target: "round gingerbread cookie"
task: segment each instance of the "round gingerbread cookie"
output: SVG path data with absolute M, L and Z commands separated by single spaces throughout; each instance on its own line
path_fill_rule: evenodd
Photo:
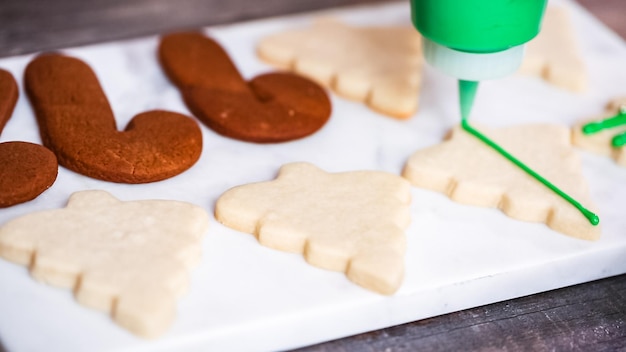
M 58 167 L 56 158 L 53 153 L 41 145 L 25 142 L 5 142 L 0 144 L 0 208 L 7 207 L 25 202 L 34 199 L 51 186 L 56 181 Z M 18 86 L 10 72 L 0 69 L 0 134 L 12 115 L 18 96 Z
M 0 207 L 7 207 L 29 201 L 37 197 L 51 186 L 56 180 L 58 168 L 57 160 L 54 154 L 49 150 L 41 145 L 25 142 L 16 141 L 0 143 L 0 165 L 2 165 L 2 171 L 0 171 Z
M 331 112 L 331 104 L 325 90 L 311 80 L 289 73 L 271 73 L 258 76 L 249 81 L 244 79 L 225 51 L 216 41 L 199 33 L 180 33 L 163 36 L 159 49 L 159 56 L 162 67 L 168 76 L 180 90 L 187 106 L 196 117 L 219 134 L 239 140 L 261 143 L 283 142 L 298 139 L 312 134 L 320 129 L 329 119 Z

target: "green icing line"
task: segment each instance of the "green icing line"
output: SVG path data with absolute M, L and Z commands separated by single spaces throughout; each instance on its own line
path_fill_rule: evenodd
M 468 124 L 465 118 L 462 118 L 461 124 L 463 129 L 483 142 L 520 168 L 550 189 L 578 209 L 589 221 L 594 226 L 599 224 L 600 220 L 598 216 L 584 207 L 577 201 L 526 165 L 512 155 L 504 149 Z
M 623 125 L 626 125 L 626 109 L 622 108 L 617 115 L 600 121 L 596 121 L 585 124 L 582 128 L 583 134 L 593 134 L 601 131 L 605 129 L 609 129 Z
M 478 86 L 478 82 L 459 80 L 459 92 L 461 112 L 461 125 L 463 129 L 486 144 L 534 178 L 550 189 L 578 209 L 589 221 L 594 226 L 598 224 L 600 220 L 598 216 L 584 207 L 577 201 L 526 165 L 509 153 L 504 149 L 484 135 L 472 127 L 467 121 L 469 117 Z M 618 143 L 626 144 L 626 133 L 625 133 L 613 139 L 613 144 Z M 624 116 L 624 123 L 626 123 L 626 107 L 622 107 L 617 117 Z
M 613 147 L 622 147 L 626 145 L 626 132 L 623 132 L 617 135 L 612 138 L 612 143 Z

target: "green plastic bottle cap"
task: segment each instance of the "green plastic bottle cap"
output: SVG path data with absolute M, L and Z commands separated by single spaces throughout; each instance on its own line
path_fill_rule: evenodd
M 548 0 L 411 0 L 412 19 L 415 26 L 424 37 L 441 45 L 461 51 L 487 53 L 502 51 L 528 42 L 539 33 L 540 24 Z
M 501 78 L 516 72 L 522 62 L 524 51 L 523 45 L 515 46 L 505 50 L 491 53 L 481 53 L 461 51 L 450 48 L 436 43 L 424 37 L 423 44 L 424 57 L 430 65 L 453 77 L 463 80 L 470 81 L 479 81 L 487 79 L 492 79 Z

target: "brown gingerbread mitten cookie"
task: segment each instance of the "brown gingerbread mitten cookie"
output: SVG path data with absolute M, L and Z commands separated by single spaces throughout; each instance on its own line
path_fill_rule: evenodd
M 420 35 L 414 28 L 407 26 L 356 27 L 331 19 L 320 19 L 310 28 L 290 30 L 265 37 L 258 43 L 257 52 L 262 59 L 274 65 L 288 69 L 313 79 L 323 85 L 331 88 L 339 95 L 350 99 L 364 102 L 374 110 L 396 118 L 404 119 L 413 115 L 417 111 L 423 64 Z
M 202 146 L 202 136 L 199 126 L 192 118 L 172 112 L 154 110 L 139 114 L 132 119 L 124 131 L 118 131 L 112 110 L 95 74 L 87 64 L 78 59 L 57 54 L 44 54 L 30 62 L 25 71 L 25 87 L 36 114 L 44 144 L 55 153 L 61 165 L 87 176 L 107 181 L 125 183 L 144 183 L 158 181 L 178 175 L 192 166 L 200 157 Z
M 626 139 L 626 97 L 614 98 L 608 103 L 604 113 L 576 124 L 574 126 L 572 130 L 572 141 L 574 145 L 590 151 L 597 154 L 611 157 L 619 165 L 626 167 L 626 146 L 624 142 Z
M 214 131 L 225 136 L 240 140 L 261 143 L 283 142 L 305 137 L 319 130 L 329 119 L 331 111 L 331 104 L 324 90 L 312 81 L 289 73 L 270 73 L 257 76 L 249 81 L 245 81 L 223 48 L 214 40 L 199 33 L 180 33 L 163 36 L 159 48 L 159 57 L 162 66 L 167 75 L 180 90 L 186 104 L 193 114 Z
M 53 153 L 41 145 L 25 142 L 12 141 L 0 143 L 0 208 L 14 205 L 34 199 L 51 186 L 56 180 L 58 169 L 57 160 Z M 10 118 L 18 98 L 18 86 L 12 75 L 7 71 L 0 69 L 0 134 Z
M 397 175 L 376 171 L 361 171 L 337 173 L 327 173 L 308 163 L 293 163 L 282 166 L 276 180 L 235 187 L 225 192 L 217 201 L 215 211 L 216 219 L 227 226 L 242 232 L 254 234 L 261 244 L 275 249 L 303 254 L 308 263 L 329 270 L 344 272 L 350 280 L 363 287 L 384 294 L 393 294 L 402 283 L 406 242 L 404 231 L 410 223 L 410 184 Z
M 155 337 L 165 332 L 174 319 L 176 312 L 176 299 L 189 289 L 189 271 L 200 259 L 202 238 L 208 227 L 208 215 L 204 209 L 191 204 L 177 201 L 159 200 L 120 201 L 104 191 L 83 191 L 72 194 L 66 208 L 35 212 L 12 220 L 0 227 L 0 257 L 30 268 L 31 274 L 36 280 L 56 286 L 72 289 L 79 303 L 111 314 L 116 322 L 133 333 L 145 337 Z
M 511 217 L 520 220 L 545 223 L 552 229 L 573 237 L 594 241 L 600 237 L 600 227 L 592 225 L 580 210 L 479 139 L 457 126 L 453 131 L 449 139 L 440 144 L 417 151 L 409 159 L 402 174 L 414 185 L 447 194 L 452 200 L 469 205 L 498 208 Z M 563 126 L 543 124 L 535 124 L 496 129 L 480 128 L 487 137 L 523 163 L 583 205 L 593 207 L 586 182 L 583 176 L 581 163 L 571 143 L 569 129 Z

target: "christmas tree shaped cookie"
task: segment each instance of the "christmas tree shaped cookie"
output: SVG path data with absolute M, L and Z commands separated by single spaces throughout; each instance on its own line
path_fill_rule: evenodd
M 404 270 L 404 255 L 406 244 L 404 229 L 409 225 L 410 184 L 400 177 L 388 173 L 375 171 L 360 171 L 329 174 L 308 163 L 293 163 L 282 166 L 276 180 L 240 186 L 230 189 L 217 200 L 215 214 L 218 221 L 238 231 L 254 234 L 262 245 L 288 252 L 301 253 L 310 264 L 324 269 L 345 272 L 348 278 L 360 286 L 384 294 L 393 294 L 401 284 Z
M 521 74 L 533 75 L 541 77 L 549 83 L 561 88 L 577 92 L 585 90 L 587 86 L 587 72 L 576 41 L 574 29 L 570 21 L 567 9 L 560 7 L 548 7 L 541 30 L 537 37 L 528 43 L 524 60 L 520 69 Z
M 620 97 L 610 101 L 604 113 L 600 115 L 577 124 L 573 127 L 572 134 L 572 140 L 574 145 L 598 154 L 612 157 L 618 165 L 626 166 L 626 97 Z
M 279 67 L 292 70 L 331 88 L 338 94 L 347 98 L 367 103 L 371 108 L 384 114 L 399 118 L 409 118 L 417 109 L 420 88 L 423 62 L 420 37 L 416 30 L 411 27 L 354 27 L 337 21 L 325 19 L 317 22 L 310 28 L 289 31 L 268 36 L 259 43 L 257 49 L 259 56 L 264 60 Z
M 456 128 L 452 132 L 449 139 L 440 144 L 415 152 L 407 162 L 403 174 L 413 185 L 445 193 L 454 201 L 471 205 L 498 208 L 512 218 L 534 222 L 544 222 L 552 229 L 573 237 L 590 240 L 599 239 L 600 227 L 592 225 L 580 210 L 479 139 L 460 128 Z M 536 124 L 497 129 L 479 128 L 482 133 L 582 205 L 593 208 L 585 181 L 582 175 L 580 160 L 571 145 L 569 129 L 561 126 L 544 124 Z
M 176 299 L 188 289 L 190 268 L 198 262 L 201 254 L 201 240 L 208 226 L 208 215 L 202 208 L 183 202 L 160 200 L 148 200 L 121 202 L 104 191 L 84 191 L 72 194 L 66 208 L 38 212 L 26 215 L 10 221 L 0 228 L 0 256 L 15 263 L 30 267 L 32 276 L 37 280 L 53 285 L 73 289 L 77 300 L 83 305 L 110 313 L 116 322 L 137 335 L 148 337 L 154 337 L 164 332 L 174 319 L 176 308 Z

